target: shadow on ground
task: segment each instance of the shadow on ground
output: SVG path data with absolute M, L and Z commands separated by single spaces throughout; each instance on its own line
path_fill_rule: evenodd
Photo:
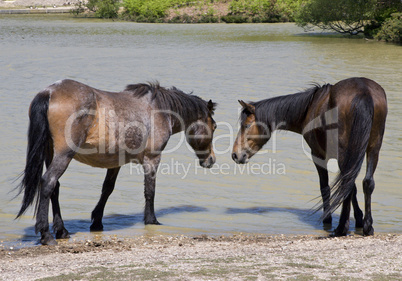
M 143 225 L 143 212 L 139 213 L 131 214 L 126 215 L 124 214 L 115 214 L 106 216 L 105 215 L 103 219 L 104 231 L 109 231 L 126 229 L 132 227 L 136 225 Z M 209 210 L 207 208 L 189 205 L 185 205 L 181 206 L 177 206 L 161 209 L 155 212 L 158 219 L 168 215 L 187 212 L 195 213 L 200 212 L 206 212 Z M 85 232 L 89 233 L 90 231 L 91 220 L 75 219 L 70 220 L 64 220 L 64 225 L 71 235 L 73 235 L 78 232 L 85 233 Z M 35 233 L 34 226 L 24 228 L 24 235 L 21 240 L 24 242 L 30 242 L 34 240 L 38 240 L 40 235 Z
M 311 209 L 284 208 L 257 206 L 256 207 L 242 208 L 229 208 L 224 212 L 229 215 L 244 214 L 249 214 L 262 215 L 268 213 L 273 213 L 277 212 L 284 213 L 289 213 L 297 216 L 298 220 L 319 230 L 324 230 L 330 233 L 333 231 L 333 227 L 337 226 L 339 219 L 339 214 L 333 214 L 333 221 L 332 225 L 325 225 L 324 227 L 320 219 L 321 212 L 313 213 Z M 143 228 L 143 212 L 125 215 L 126 214 L 116 214 L 105 216 L 103 219 L 104 231 L 108 232 L 127 229 L 137 225 Z M 156 212 L 156 217 L 163 223 L 162 219 L 164 216 L 188 212 L 195 213 L 208 212 L 208 209 L 203 207 L 188 205 L 181 206 L 177 206 L 161 209 Z M 77 220 L 64 220 L 65 226 L 72 235 L 78 232 L 83 233 L 89 233 L 90 231 L 91 220 L 75 219 Z M 34 226 L 24 229 L 25 235 L 19 242 L 29 242 L 38 241 L 39 237 L 39 234 L 35 234 Z M 351 219 L 351 230 L 354 231 L 354 229 L 353 219 Z M 221 232 L 226 232 L 223 228 Z M 358 235 L 359 230 L 356 231 Z

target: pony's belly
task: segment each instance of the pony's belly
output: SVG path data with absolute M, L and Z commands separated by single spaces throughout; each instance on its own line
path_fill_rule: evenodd
M 122 166 L 130 162 L 138 162 L 138 157 L 131 155 L 127 155 L 123 150 L 121 153 L 117 153 L 113 154 L 107 153 L 102 154 L 98 153 L 88 154 L 75 153 L 74 159 L 82 163 L 89 165 L 93 167 L 106 168 L 114 168 Z

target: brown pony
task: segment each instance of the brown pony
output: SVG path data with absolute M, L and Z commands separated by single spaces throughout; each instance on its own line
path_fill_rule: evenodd
M 29 114 L 30 122 L 28 134 L 27 160 L 19 192 L 24 191 L 22 206 L 17 217 L 23 214 L 36 198 L 36 220 L 35 231 L 41 233 L 40 243 L 45 244 L 57 244 L 49 230 L 48 214 L 49 210 L 49 199 L 52 203 L 53 217 L 53 227 L 57 238 L 69 237 L 61 216 L 58 198 L 60 185 L 59 180 L 73 158 L 92 167 L 108 168 L 100 199 L 92 213 L 92 221 L 91 230 L 103 230 L 102 219 L 105 205 L 113 189 L 121 166 L 131 161 L 142 164 L 145 176 L 145 201 L 144 224 L 159 224 L 155 216 L 154 207 L 155 185 L 156 175 L 162 152 L 171 135 L 184 130 L 187 140 L 199 158 L 201 166 L 208 168 L 215 163 L 212 140 L 216 124 L 212 117 L 216 104 L 211 101 L 207 102 L 196 96 L 187 94 L 175 88 L 167 89 L 155 84 L 142 84 L 130 85 L 122 92 L 117 93 L 102 91 L 72 80 L 63 80 L 48 87 L 36 95 L 31 104 Z M 44 162 L 48 168 L 42 176 Z
M 241 127 L 233 147 L 232 159 L 239 164 L 245 164 L 269 140 L 272 132 L 277 129 L 287 130 L 302 134 L 305 140 L 311 149 L 312 157 L 320 178 L 320 187 L 323 203 L 317 210 L 323 208 L 324 212 L 322 217 L 325 225 L 332 222 L 331 214 L 343 203 L 339 224 L 334 232 L 335 236 L 347 235 L 349 227 L 350 204 L 351 200 L 355 209 L 356 227 L 363 227 L 363 235 L 373 235 L 371 208 L 371 197 L 374 187 L 373 175 L 377 166 L 379 154 L 384 133 L 387 110 L 386 96 L 383 88 L 374 81 L 364 78 L 350 78 L 339 82 L 333 85 L 316 86 L 304 92 L 247 103 L 239 101 L 243 108 L 241 114 Z M 365 217 L 357 204 L 355 180 L 361 168 L 365 153 L 367 157 L 367 168 L 365 177 L 363 181 L 363 188 L 365 199 Z M 337 158 L 340 172 L 331 188 L 328 183 L 327 161 L 331 158 Z

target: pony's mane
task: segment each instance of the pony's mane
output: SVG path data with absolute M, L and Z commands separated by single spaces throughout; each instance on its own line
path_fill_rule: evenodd
M 185 93 L 175 87 L 172 87 L 168 89 L 160 86 L 158 82 L 147 84 L 143 83 L 127 85 L 124 91 L 128 91 L 132 93 L 134 97 L 140 98 L 148 94 L 152 95 L 150 100 L 155 102 L 157 109 L 171 111 L 175 112 L 185 120 L 195 120 L 202 116 L 208 116 L 208 114 L 213 114 L 216 106 L 215 102 L 211 111 L 208 108 L 208 102 L 195 95 Z
M 290 120 L 303 120 L 305 117 L 313 99 L 316 93 L 322 90 L 326 91 L 331 85 L 327 84 L 321 86 L 316 83 L 313 87 L 301 92 L 293 94 L 275 97 L 255 102 L 251 102 L 249 103 L 255 106 L 255 113 L 256 121 L 266 124 L 269 126 L 273 123 L 277 126 L 282 122 L 286 123 Z M 244 108 L 240 117 L 242 122 L 247 118 L 247 109 Z M 272 130 L 276 128 L 271 128 Z

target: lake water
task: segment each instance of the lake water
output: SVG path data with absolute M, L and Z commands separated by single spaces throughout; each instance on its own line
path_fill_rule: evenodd
M 216 165 L 211 171 L 200 168 L 193 152 L 181 141 L 182 134 L 172 137 L 163 158 L 157 181 L 155 205 L 161 226 L 145 226 L 142 222 L 144 201 L 142 170 L 132 164 L 122 167 L 115 189 L 106 206 L 103 234 L 123 237 L 137 235 L 182 234 L 232 234 L 238 232 L 276 234 L 327 234 L 318 220 L 320 214 L 310 214 L 320 195 L 318 177 L 313 164 L 305 153 L 301 136 L 288 132 L 278 132 L 275 141 L 269 142 L 262 153 L 254 157 L 247 166 L 238 166 L 231 160 L 230 153 L 238 125 L 239 99 L 254 101 L 275 96 L 294 93 L 309 87 L 313 83 L 333 83 L 352 76 L 365 76 L 378 82 L 387 92 L 389 113 L 380 161 L 375 175 L 376 185 L 372 201 L 375 232 L 402 233 L 402 219 L 401 161 L 402 155 L 402 47 L 363 39 L 351 39 L 317 33 L 307 33 L 293 24 L 253 24 L 231 25 L 224 24 L 192 25 L 143 24 L 71 18 L 63 16 L 1 15 L 0 20 L 0 216 L 0 240 L 16 243 L 34 244 L 40 236 L 34 234 L 32 208 L 20 219 L 14 220 L 22 199 L 13 189 L 17 185 L 16 178 L 24 168 L 29 104 L 37 92 L 59 79 L 70 78 L 104 90 L 120 91 L 128 84 L 158 80 L 162 86 L 175 86 L 186 92 L 191 92 L 205 99 L 212 99 L 219 104 L 215 117 L 218 127 L 215 135 Z M 65 224 L 75 240 L 90 236 L 90 214 L 97 202 L 106 170 L 93 168 L 73 161 L 61 179 L 60 201 Z M 359 202 L 364 208 L 360 174 L 357 182 Z M 336 227 L 339 216 L 339 209 L 334 215 Z M 350 231 L 355 231 L 353 218 Z

